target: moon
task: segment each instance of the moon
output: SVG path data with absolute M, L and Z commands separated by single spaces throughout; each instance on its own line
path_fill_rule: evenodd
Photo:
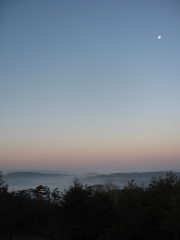
M 158 36 L 159 41 L 161 38 L 161 36 Z

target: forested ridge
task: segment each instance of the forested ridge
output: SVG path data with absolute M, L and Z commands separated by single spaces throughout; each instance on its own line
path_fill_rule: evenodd
M 162 240 L 180 239 L 180 177 L 177 177 L 173 172 L 168 172 L 165 179 L 160 178 L 153 178 L 147 188 L 143 184 L 139 187 L 132 179 L 121 191 L 117 186 L 112 184 L 88 186 L 82 184 L 76 179 L 72 185 L 62 193 L 57 188 L 52 191 L 46 186 L 40 185 L 34 189 L 30 189 L 18 191 L 9 191 L 6 183 L 3 179 L 3 175 L 0 171 L 0 237 L 4 239 L 25 239 L 21 237 L 35 234 L 49 239 L 62 240 L 124 240 L 149 240 L 164 239 Z

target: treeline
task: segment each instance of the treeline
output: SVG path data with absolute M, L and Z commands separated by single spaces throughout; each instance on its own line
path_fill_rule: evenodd
M 165 179 L 160 178 L 153 178 L 147 188 L 143 185 L 139 186 L 132 180 L 121 190 L 116 186 L 112 184 L 102 185 L 97 185 L 89 187 L 87 185 L 83 186 L 78 180 L 75 180 L 73 185 L 61 194 L 56 187 L 52 193 L 47 186 L 41 185 L 34 189 L 23 190 L 19 191 L 8 191 L 8 186 L 3 180 L 2 172 L 0 175 L 0 236 L 6 239 L 13 239 L 13 237 L 24 233 L 29 234 L 34 233 L 57 240 L 140 240 L 157 240 L 161 239 L 165 240 L 180 239 L 180 178 L 173 173 L 168 172 Z

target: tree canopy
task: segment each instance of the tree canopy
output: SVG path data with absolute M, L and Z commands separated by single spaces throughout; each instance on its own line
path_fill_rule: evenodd
M 168 172 L 165 178 L 152 178 L 150 183 L 146 188 L 144 185 L 138 186 L 133 179 L 121 190 L 116 186 L 112 184 L 88 186 L 83 184 L 76 179 L 72 185 L 62 193 L 56 188 L 51 192 L 47 186 L 40 185 L 33 189 L 8 192 L 8 186 L 3 180 L 2 172 L 0 172 L 0 231 L 6 239 L 11 239 L 12 236 L 20 235 L 24 233 L 30 234 L 34 233 L 54 239 L 75 240 L 88 240 L 92 239 L 99 240 L 115 239 L 130 240 L 140 240 L 161 239 L 168 240 L 173 239 L 177 240 L 180 239 L 180 179 L 173 172 Z

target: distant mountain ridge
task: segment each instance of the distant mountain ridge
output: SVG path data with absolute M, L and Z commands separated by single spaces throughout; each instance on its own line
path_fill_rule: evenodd
M 153 177 L 151 176 L 157 177 L 162 176 L 160 177 L 165 177 L 168 171 L 160 171 L 156 172 L 152 171 L 154 172 L 139 172 L 123 173 L 119 173 L 103 174 L 99 175 L 99 177 L 104 177 L 108 176 L 121 177 L 127 178 L 128 176 L 143 177 Z M 171 172 L 177 174 L 175 175 L 180 176 L 180 172 L 171 171 Z
M 67 176 L 67 174 L 53 173 L 49 173 L 33 172 L 17 172 L 19 171 L 15 172 L 8 173 L 4 176 L 8 177 L 6 176 L 11 177 L 56 177 L 63 176 Z
M 118 185 L 122 189 L 126 185 L 133 179 L 138 186 L 140 186 L 143 184 L 146 186 L 148 186 L 153 177 L 159 178 L 157 177 L 165 178 L 168 171 L 148 172 L 143 172 L 121 173 L 111 173 L 107 174 L 93 173 L 70 173 L 44 172 L 36 171 L 38 172 L 24 171 L 14 171 L 16 172 L 11 172 L 4 175 L 3 178 L 7 183 L 11 189 L 19 190 L 26 189 L 39 186 L 40 185 L 48 186 L 52 189 L 57 188 L 61 191 L 70 187 L 73 183 L 75 179 L 78 179 L 82 184 L 90 186 L 96 184 L 106 184 L 110 183 Z M 179 177 L 180 177 L 180 172 L 171 171 Z

